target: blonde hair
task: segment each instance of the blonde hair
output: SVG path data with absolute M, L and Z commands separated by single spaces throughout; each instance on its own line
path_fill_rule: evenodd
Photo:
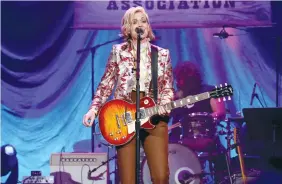
M 148 33 L 148 37 L 150 40 L 154 40 L 155 38 L 155 36 L 153 32 L 149 22 L 149 18 L 148 15 L 143 7 L 139 6 L 135 7 L 132 7 L 127 10 L 124 15 L 122 19 L 121 34 L 125 39 L 126 41 L 131 42 L 130 30 L 132 22 L 132 17 L 133 17 L 135 13 L 139 12 L 143 13 L 146 17 L 149 26 Z

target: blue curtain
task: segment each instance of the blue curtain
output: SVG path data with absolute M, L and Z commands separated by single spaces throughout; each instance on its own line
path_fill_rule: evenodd
M 86 52 L 78 54 L 77 50 L 106 42 L 118 38 L 119 30 L 72 30 L 73 3 L 69 2 L 2 2 L 2 20 L 1 83 L 2 87 L 1 94 L 1 125 L 1 145 L 8 144 L 14 145 L 17 151 L 20 167 L 20 177 L 30 175 L 31 170 L 42 170 L 44 175 L 49 175 L 49 161 L 51 153 L 57 153 L 64 149 L 66 152 L 81 151 L 91 151 L 90 141 L 91 130 L 82 126 L 82 117 L 87 111 L 91 102 L 91 52 Z M 214 28 L 210 29 L 180 29 L 156 30 L 156 34 L 161 38 L 155 44 L 170 50 L 173 66 L 180 62 L 190 61 L 199 64 L 206 83 L 216 85 L 227 83 L 232 84 L 235 91 L 231 101 L 226 102 L 226 106 L 233 114 L 249 106 L 253 85 L 256 81 L 259 85 L 259 95 L 268 107 L 274 107 L 276 91 L 275 70 L 275 39 L 270 39 L 266 33 L 271 33 L 270 29 L 248 29 L 248 32 L 235 29 L 227 28 L 228 33 L 238 35 L 223 40 L 211 37 L 213 33 L 219 32 L 222 28 Z M 97 49 L 94 59 L 94 87 L 96 88 L 104 71 L 107 60 L 112 44 L 108 44 Z M 99 141 L 104 141 L 100 136 L 96 136 L 96 144 L 97 150 Z M 261 107 L 256 99 L 252 107 Z M 96 151 L 108 151 L 103 146 Z M 281 60 L 278 65 L 282 65 Z

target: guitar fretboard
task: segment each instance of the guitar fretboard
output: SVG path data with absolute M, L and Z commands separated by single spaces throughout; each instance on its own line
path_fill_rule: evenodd
M 184 107 L 182 106 L 193 104 L 199 101 L 200 101 L 211 98 L 210 97 L 210 93 L 208 92 L 204 92 L 206 93 L 197 94 L 199 95 L 190 96 L 177 100 L 174 101 L 164 105 L 161 105 L 167 110 L 171 110 L 175 108 Z M 150 117 L 156 114 L 158 114 L 158 109 L 161 107 L 159 106 L 156 106 L 152 107 L 145 109 L 146 116 Z

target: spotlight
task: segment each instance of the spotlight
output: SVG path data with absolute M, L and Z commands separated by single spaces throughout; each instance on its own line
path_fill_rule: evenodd
M 214 32 L 213 37 L 217 37 L 221 39 L 225 39 L 229 37 L 230 36 L 235 36 L 226 32 L 225 27 L 223 27 L 223 28 L 219 33 L 215 33 Z
M 10 173 L 10 174 L 6 181 L 6 184 L 17 184 L 18 180 L 18 160 L 16 156 L 16 154 L 17 154 L 15 149 L 12 145 L 8 144 L 7 145 L 3 145 L 1 148 L 1 177 L 4 176 L 5 176 Z

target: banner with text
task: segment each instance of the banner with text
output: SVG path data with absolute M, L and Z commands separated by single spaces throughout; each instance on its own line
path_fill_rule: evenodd
M 120 29 L 122 16 L 124 15 L 125 11 L 131 7 L 140 6 L 144 7 L 149 15 L 152 27 L 156 29 L 161 28 L 182 28 L 193 27 L 197 28 L 202 27 L 241 26 L 239 27 L 252 26 L 256 27 L 261 26 L 271 26 L 271 6 L 270 1 L 246 1 L 224 0 L 182 0 L 184 1 L 176 0 L 165 1 L 163 0 L 145 0 L 141 1 L 131 0 L 124 1 L 120 0 L 104 0 L 102 1 L 78 1 L 74 2 L 74 8 L 75 14 L 73 27 L 77 29 Z

